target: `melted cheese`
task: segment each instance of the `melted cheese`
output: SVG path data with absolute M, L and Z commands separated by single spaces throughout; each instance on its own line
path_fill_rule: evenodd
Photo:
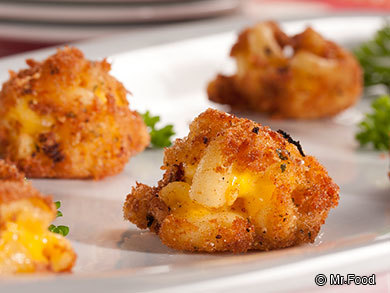
M 53 118 L 47 115 L 41 116 L 30 108 L 28 105 L 29 98 L 27 96 L 26 98 L 19 100 L 15 107 L 14 107 L 9 111 L 4 120 L 10 122 L 9 128 L 12 129 L 11 135 L 13 134 L 17 140 L 18 152 L 18 156 L 21 158 L 26 158 L 32 154 L 35 150 L 35 138 L 37 134 L 48 131 L 54 122 Z M 20 126 L 19 130 L 15 132 L 14 126 L 15 124 Z
M 94 93 L 98 98 L 102 104 L 106 104 L 107 102 L 106 94 L 105 93 L 101 87 L 100 86 L 96 86 L 94 90 Z
M 224 187 L 222 194 L 214 193 L 207 190 L 206 196 L 215 198 L 209 198 L 205 200 L 196 200 L 191 197 L 191 191 L 193 186 L 186 182 L 173 182 L 169 184 L 161 190 L 159 195 L 175 215 L 186 217 L 187 219 L 192 220 L 210 215 L 216 212 L 232 212 L 252 218 L 258 223 L 263 223 L 270 207 L 272 207 L 272 195 L 276 187 L 271 180 L 264 176 L 260 177 L 250 173 L 233 173 L 229 176 L 225 176 L 224 185 L 226 181 L 229 184 L 226 189 Z M 237 209 L 234 205 L 238 200 L 246 212 L 242 212 L 241 208 Z M 223 198 L 223 204 L 217 207 L 212 203 L 220 202 Z
M 51 124 L 52 126 L 55 120 L 51 117 L 46 115 L 45 116 L 41 116 L 30 108 L 28 104 L 29 98 L 25 97 L 24 99 L 19 100 L 15 107 L 10 110 L 5 120 L 11 120 L 18 121 L 21 126 L 20 132 L 25 134 L 32 135 L 42 132 L 50 128 Z
M 210 214 L 209 210 L 203 206 L 192 200 L 189 195 L 190 185 L 184 182 L 172 182 L 166 186 L 161 190 L 159 195 L 162 200 L 169 206 L 171 210 L 174 214 L 179 216 L 183 216 L 189 219 L 195 219 Z
M 269 213 L 272 208 L 272 196 L 276 187 L 270 179 L 266 176 L 258 176 L 248 173 L 235 174 L 231 187 L 227 192 L 236 193 L 236 198 L 241 199 L 247 217 L 255 221 L 256 225 L 260 227 L 266 227 L 266 220 Z
M 248 172 L 249 173 L 236 173 L 233 177 L 230 188 L 227 191 L 227 196 L 234 198 L 242 198 L 251 203 L 249 206 L 251 210 L 257 210 L 261 209 L 264 205 L 268 205 L 272 197 L 272 195 L 275 189 L 275 184 L 265 176 L 256 176 Z M 234 196 L 231 195 L 234 194 Z
M 186 166 L 184 171 L 185 182 L 173 182 L 169 184 L 161 190 L 160 196 L 174 214 L 193 219 L 203 217 L 218 212 L 229 212 L 237 213 L 244 217 L 252 219 L 261 226 L 265 226 L 265 221 L 272 206 L 273 196 L 276 187 L 274 183 L 270 178 L 270 172 L 279 172 L 280 164 L 276 164 L 268 168 L 267 172 L 260 173 L 245 171 L 239 171 L 232 165 L 227 167 L 221 166 L 222 156 L 218 144 L 214 141 L 207 148 L 199 164 Z
M 65 270 L 71 267 L 75 256 L 68 241 L 60 235 L 48 231 L 48 222 L 53 217 L 38 206 L 44 204 L 37 199 L 35 203 L 28 200 L 23 200 L 1 205 L 1 210 L 6 212 L 1 215 L 5 223 L 0 232 L 0 273 L 24 273 L 33 272 L 37 270 L 47 270 L 58 271 Z M 42 218 L 37 217 L 41 214 Z M 47 206 L 43 207 L 48 210 Z

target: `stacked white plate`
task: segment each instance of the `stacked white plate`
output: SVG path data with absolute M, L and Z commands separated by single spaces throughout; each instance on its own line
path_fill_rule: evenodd
M 0 0 L 0 37 L 16 39 L 48 41 L 66 41 L 77 40 L 113 32 L 128 30 L 130 26 L 135 24 L 156 23 L 187 20 L 209 17 L 228 13 L 234 11 L 239 5 L 240 0 L 112 0 Z

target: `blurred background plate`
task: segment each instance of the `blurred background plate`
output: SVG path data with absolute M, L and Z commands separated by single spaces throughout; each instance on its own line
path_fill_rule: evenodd
M 96 24 L 129 23 L 152 22 L 175 21 L 209 17 L 230 12 L 238 7 L 240 2 L 239 0 L 211 0 L 161 1 L 132 1 L 112 2 L 94 1 L 88 2 L 78 1 L 66 2 L 48 1 L 44 2 L 38 1 L 0 1 L 0 20 L 23 23 L 32 21 L 40 23 L 50 22 L 51 23 L 91 23 Z
M 197 0 L 111 0 L 113 1 L 107 0 L 1 0 L 0 2 L 9 2 L 13 3 L 17 2 L 28 3 L 26 2 L 57 3 L 72 3 L 76 4 L 85 3 L 93 4 L 100 3 L 106 3 L 110 4 L 117 3 L 137 3 L 141 4 L 150 3 L 175 3 L 173 2 L 179 3 L 195 1 Z
M 49 25 L 45 24 L 35 23 L 35 24 L 19 22 L 0 22 L 0 38 L 5 39 L 8 41 L 13 40 L 12 45 L 15 52 L 15 44 L 20 44 L 22 46 L 27 47 L 32 45 L 37 45 L 38 48 L 42 46 L 57 45 L 61 43 L 69 42 L 98 37 L 103 37 L 107 35 L 119 34 L 130 30 L 128 25 L 89 25 L 67 24 L 69 25 L 53 24 Z M 135 31 L 138 29 L 133 27 L 131 31 Z

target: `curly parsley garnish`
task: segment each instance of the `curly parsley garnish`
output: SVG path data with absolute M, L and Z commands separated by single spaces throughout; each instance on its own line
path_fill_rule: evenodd
M 171 138 L 175 133 L 173 129 L 173 125 L 170 124 L 165 126 L 162 128 L 156 128 L 156 124 L 160 121 L 160 117 L 158 116 L 152 116 L 149 111 L 145 111 L 147 112 L 141 115 L 147 127 L 148 127 L 151 138 L 151 146 L 155 148 L 162 148 L 170 146 L 172 144 L 171 139 Z
M 373 40 L 364 43 L 359 47 L 355 50 L 355 54 L 361 65 L 364 71 L 364 80 L 365 86 L 370 86 L 374 85 L 381 84 L 385 85 L 390 92 L 390 25 L 388 22 L 384 27 L 377 32 Z
M 48 230 L 54 233 L 55 233 L 59 234 L 63 236 L 67 236 L 69 232 L 69 227 L 61 225 L 57 226 L 56 226 L 52 224 L 48 228 Z M 62 212 L 58 210 L 61 206 L 61 205 L 60 201 L 54 202 L 57 209 L 57 218 L 63 216 Z
M 390 150 L 390 96 L 384 95 L 374 100 L 371 106 L 373 111 L 365 115 L 365 119 L 358 124 L 359 131 L 356 135 L 356 139 L 359 141 L 361 146 L 364 146 L 368 144 L 372 144 L 375 149 L 380 150 Z

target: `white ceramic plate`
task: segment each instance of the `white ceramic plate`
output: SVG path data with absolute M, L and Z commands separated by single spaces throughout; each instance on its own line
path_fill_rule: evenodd
M 340 205 L 332 210 L 315 244 L 268 252 L 252 252 L 240 255 L 224 254 L 193 254 L 174 251 L 162 245 L 157 237 L 148 232 L 140 230 L 122 219 L 122 206 L 125 196 L 136 181 L 154 185 L 161 176 L 160 167 L 163 155 L 162 150 L 148 150 L 132 159 L 122 174 L 98 182 L 73 180 L 34 180 L 33 184 L 43 192 L 53 194 L 55 199 L 62 201 L 63 217 L 57 222 L 71 226 L 69 236 L 78 254 L 78 260 L 73 275 L 60 276 L 17 278 L 1 281 L 0 287 L 1 292 L 134 292 L 199 292 L 205 290 L 215 292 L 253 292 L 283 290 L 315 289 L 314 276 L 319 273 L 345 273 L 349 272 L 370 274 L 390 269 L 390 184 L 387 175 L 389 160 L 377 152 L 358 150 L 354 137 L 356 123 L 368 108 L 366 99 L 356 107 L 334 118 L 316 121 L 274 121 L 260 115 L 237 113 L 277 129 L 282 128 L 301 141 L 307 153 L 314 155 L 325 165 L 331 175 L 341 188 Z M 188 123 L 208 107 L 225 109 L 208 101 L 205 92 L 206 83 L 218 72 L 231 72 L 234 67 L 227 54 L 235 38 L 235 33 L 226 33 L 111 56 L 113 67 L 112 74 L 125 83 L 135 96 L 130 98 L 132 108 L 142 111 L 149 109 L 154 113 L 162 116 L 164 122 L 174 123 L 178 138 L 188 134 Z M 347 18 L 323 19 L 310 21 L 314 28 L 328 37 L 343 44 L 350 44 L 371 37 L 381 24 L 381 18 Z M 290 33 L 301 31 L 309 21 L 283 23 L 283 27 Z

